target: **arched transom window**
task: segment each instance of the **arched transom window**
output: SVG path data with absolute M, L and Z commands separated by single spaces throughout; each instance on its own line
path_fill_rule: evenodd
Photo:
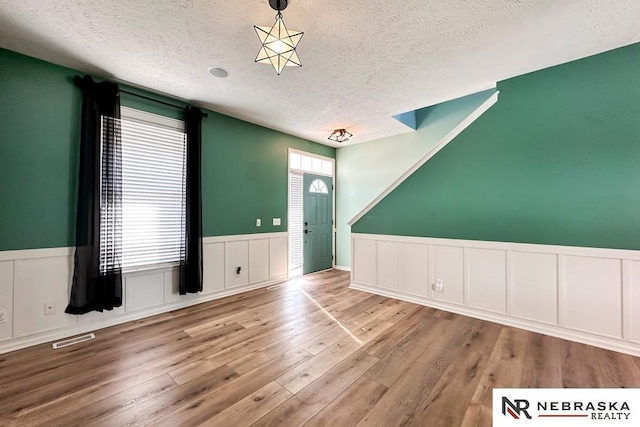
M 328 190 L 327 186 L 324 181 L 320 180 L 321 179 L 316 179 L 311 183 L 309 191 L 311 193 L 315 193 L 328 194 Z

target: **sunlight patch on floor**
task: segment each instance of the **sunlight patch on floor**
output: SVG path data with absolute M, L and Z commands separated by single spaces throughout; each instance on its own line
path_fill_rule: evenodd
M 325 315 L 333 321 L 350 336 L 357 343 L 361 345 L 365 343 L 359 339 L 348 329 L 338 320 L 330 313 L 320 304 L 307 293 L 307 292 L 300 288 L 297 289 L 302 293 L 311 301 L 318 307 L 320 308 Z

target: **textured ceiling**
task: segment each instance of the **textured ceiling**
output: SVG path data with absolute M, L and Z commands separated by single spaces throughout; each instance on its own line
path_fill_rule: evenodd
M 640 41 L 640 0 L 291 0 L 283 15 L 288 28 L 306 32 L 297 48 L 304 67 L 287 67 L 279 77 L 270 66 L 253 62 L 260 46 L 252 25 L 272 26 L 275 13 L 265 0 L 0 0 L 0 46 L 48 61 L 180 98 L 225 114 L 311 140 L 336 146 L 326 139 L 333 129 L 345 127 L 355 136 L 348 145 L 407 132 L 408 128 L 391 116 L 471 93 L 504 79 Z M 206 72 L 210 66 L 222 66 L 232 73 L 227 79 L 217 79 Z

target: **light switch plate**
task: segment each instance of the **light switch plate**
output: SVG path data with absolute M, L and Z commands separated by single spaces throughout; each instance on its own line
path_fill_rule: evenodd
M 273 226 L 280 226 L 281 224 L 281 219 L 279 218 L 273 218 Z
M 259 227 L 261 226 L 261 219 L 259 218 L 257 219 L 256 220 L 256 226 Z

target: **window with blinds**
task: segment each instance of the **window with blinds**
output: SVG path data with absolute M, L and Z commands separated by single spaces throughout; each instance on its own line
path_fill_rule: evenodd
M 184 122 L 136 110 L 123 107 L 120 121 L 122 140 L 122 259 L 121 263 L 124 270 L 160 264 L 176 263 L 180 260 L 181 248 L 184 244 L 185 226 L 186 136 L 184 132 Z M 100 248 L 108 247 L 109 242 L 103 241 Z

